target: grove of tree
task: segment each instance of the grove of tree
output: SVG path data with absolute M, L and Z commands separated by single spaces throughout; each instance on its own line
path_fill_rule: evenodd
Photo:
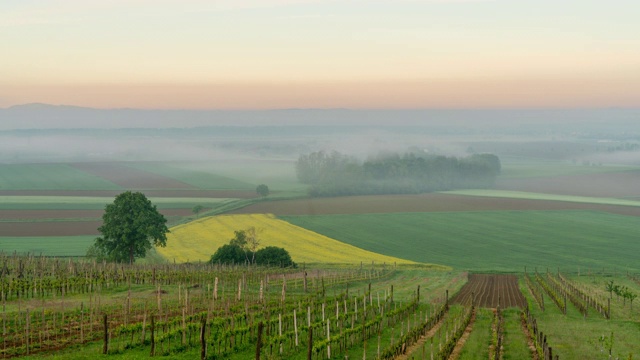
M 320 151 L 300 156 L 296 163 L 296 173 L 300 182 L 310 185 L 309 192 L 311 196 L 330 196 L 353 195 L 419 193 L 467 188 L 487 188 L 492 186 L 501 169 L 500 159 L 492 154 L 475 154 L 462 158 L 426 154 L 421 152 L 415 153 L 379 155 L 362 162 L 353 157 L 336 152 L 329 153 Z
M 258 237 L 259 231 L 254 227 L 250 227 L 245 230 L 234 231 L 234 237 L 228 243 L 218 248 L 214 254 L 210 257 L 210 263 L 215 264 L 251 264 L 267 266 L 292 267 L 296 266 L 287 250 L 278 247 L 270 246 L 257 250 L 260 244 Z

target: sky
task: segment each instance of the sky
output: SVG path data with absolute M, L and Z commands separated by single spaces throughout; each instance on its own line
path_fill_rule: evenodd
M 0 5 L 0 108 L 33 102 L 103 108 L 192 109 L 365 108 L 579 108 L 640 107 L 640 0 L 188 0 L 1 0 Z

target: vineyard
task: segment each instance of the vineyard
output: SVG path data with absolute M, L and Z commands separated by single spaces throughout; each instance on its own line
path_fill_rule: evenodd
M 470 309 L 447 307 L 447 289 L 458 289 L 464 281 L 464 276 L 431 270 L 404 270 L 387 265 L 371 265 L 352 268 L 306 269 L 269 269 L 238 267 L 225 267 L 197 264 L 150 266 L 128 266 L 56 260 L 39 257 L 1 256 L 2 338 L 1 358 L 61 352 L 66 357 L 86 358 L 87 353 L 112 357 L 126 356 L 143 351 L 148 356 L 199 356 L 206 359 L 247 358 L 259 353 L 265 358 L 305 358 L 310 352 L 314 359 L 368 353 L 370 357 L 392 358 L 407 351 L 407 347 L 436 326 L 441 328 L 433 355 L 449 352 L 454 344 L 455 334 L 469 317 Z M 415 277 L 417 273 L 429 276 L 415 285 Z M 81 346 L 81 355 L 73 351 Z
M 122 265 L 0 254 L 2 314 L 0 358 L 59 356 L 63 358 L 145 358 L 159 356 L 187 359 L 333 359 L 356 358 L 383 359 L 569 359 L 594 358 L 609 351 L 618 356 L 638 353 L 638 313 L 629 301 L 611 295 L 603 285 L 612 280 L 626 288 L 640 288 L 634 276 L 588 275 L 539 272 L 519 275 L 473 274 L 436 270 L 427 266 L 370 264 L 348 267 L 341 265 L 284 269 L 200 264 L 154 265 Z

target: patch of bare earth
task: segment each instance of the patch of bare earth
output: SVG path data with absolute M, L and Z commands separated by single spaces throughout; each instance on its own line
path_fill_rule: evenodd
M 563 210 L 587 210 L 600 211 L 633 216 L 640 216 L 640 207 L 607 205 L 556 201 L 466 196 L 449 194 L 429 193 L 431 194 L 395 195 L 351 196 L 331 198 L 312 198 L 292 200 L 261 202 L 230 212 L 238 214 L 265 213 L 271 213 L 277 215 L 317 215 L 410 212 L 440 212 L 473 211 Z
M 188 189 L 177 189 L 157 190 L 144 190 L 143 193 L 148 197 L 185 198 L 254 198 L 258 196 L 255 191 L 241 190 L 210 190 Z M 106 197 L 114 197 L 125 190 L 0 190 L 0 196 L 51 196 Z
M 474 300 L 476 306 L 489 308 L 506 307 L 518 307 L 522 308 L 526 306 L 526 300 L 519 287 L 517 277 L 513 275 L 483 274 L 469 274 L 467 282 L 452 300 L 452 303 L 463 304 L 471 304 Z
M 640 171 L 628 171 L 626 172 L 570 175 L 540 178 L 518 178 L 498 179 L 496 185 L 496 189 L 520 191 L 581 196 L 608 197 L 625 198 L 634 198 L 640 196 Z
M 104 212 L 103 210 L 0 210 L 0 220 L 32 220 L 55 219 L 94 219 L 101 218 Z M 192 209 L 159 209 L 159 212 L 166 216 L 188 216 L 192 215 Z
M 96 235 L 99 233 L 97 229 L 102 225 L 102 221 L 53 221 L 49 222 L 0 222 L 0 237 L 30 237 L 53 236 Z
M 475 322 L 476 312 L 474 310 L 470 321 L 463 334 L 456 344 L 453 351 L 449 357 L 449 360 L 454 360 L 458 359 L 463 348 L 473 329 L 473 326 Z

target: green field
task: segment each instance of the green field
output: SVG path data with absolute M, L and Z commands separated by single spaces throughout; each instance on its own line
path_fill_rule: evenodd
M 640 271 L 637 255 L 640 251 L 638 219 L 634 217 L 589 211 L 499 211 L 492 212 L 410 213 L 306 216 L 282 216 L 284 220 L 327 236 L 367 250 L 419 262 L 436 263 L 451 266 L 457 269 L 467 269 L 477 271 L 522 271 L 524 266 L 531 268 L 558 267 L 573 271 L 591 268 L 616 268 L 621 270 Z
M 120 190 L 121 188 L 117 185 L 100 177 L 91 175 L 66 164 L 0 164 L 0 190 Z
M 94 241 L 96 236 L 87 235 L 89 236 L 42 237 L 0 237 L 0 251 L 10 255 L 14 252 L 21 254 L 29 253 L 35 255 L 56 256 L 60 257 L 79 256 L 85 256 L 87 249 Z
M 149 163 L 127 163 L 126 165 L 134 168 L 177 180 L 201 189 L 214 190 L 255 190 L 255 185 L 236 179 L 219 175 L 206 171 L 184 168 L 179 165 L 172 165 L 164 163 L 151 162 Z
M 298 182 L 295 171 L 293 160 L 250 159 L 244 159 L 240 161 L 216 162 L 210 165 L 214 172 L 219 175 L 241 180 L 253 184 L 267 184 L 272 191 L 284 192 L 306 193 L 307 186 Z M 201 168 L 202 164 L 186 164 L 181 168 L 187 168 L 192 165 L 197 169 Z

